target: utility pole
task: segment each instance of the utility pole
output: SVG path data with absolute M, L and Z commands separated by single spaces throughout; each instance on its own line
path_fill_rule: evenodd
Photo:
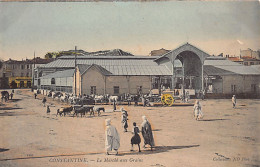
M 33 92 L 34 88 L 34 81 L 35 77 L 34 79 L 35 71 L 35 52 L 34 50 L 34 55 L 33 64 L 32 77 L 32 87 L 31 89 Z
M 75 65 L 74 69 L 75 81 L 74 82 L 75 86 L 75 90 L 74 91 L 76 97 L 77 91 L 77 86 L 76 83 L 77 85 L 76 78 L 76 73 L 77 75 L 76 71 L 77 61 L 77 56 L 76 49 L 77 51 L 77 46 L 75 46 Z

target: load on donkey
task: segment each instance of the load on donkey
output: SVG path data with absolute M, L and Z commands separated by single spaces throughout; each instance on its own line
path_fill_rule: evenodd
M 9 92 L 7 91 L 1 91 L 1 100 L 3 101 L 5 98 L 5 101 L 9 100 Z

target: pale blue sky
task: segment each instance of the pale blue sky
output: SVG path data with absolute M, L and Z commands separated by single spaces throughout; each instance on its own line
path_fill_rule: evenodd
M 119 48 L 137 55 L 148 55 L 151 50 L 163 48 L 170 49 L 174 49 L 184 43 L 188 42 L 200 48 L 210 54 L 218 54 L 222 52 L 229 54 L 239 54 L 239 49 L 243 49 L 250 48 L 255 49 L 260 49 L 260 9 L 259 2 L 174 2 L 166 1 L 164 2 L 92 2 L 82 3 L 78 2 L 60 3 L 50 3 L 40 2 L 26 3 L 20 2 L 6 3 L 0 2 L 0 58 L 5 59 L 11 58 L 15 59 L 32 58 L 35 50 L 37 56 L 43 57 L 48 51 L 57 51 L 73 49 L 76 44 L 79 49 L 87 51 L 93 51 Z

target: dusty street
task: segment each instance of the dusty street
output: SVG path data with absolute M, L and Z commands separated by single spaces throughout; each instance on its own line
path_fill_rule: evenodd
M 50 116 L 46 114 L 46 109 L 41 102 L 44 95 L 39 95 L 35 100 L 32 92 L 28 90 L 15 90 L 14 99 L 0 104 L 0 124 L 1 128 L 0 145 L 0 166 L 22 166 L 26 167 L 31 166 L 99 166 L 152 166 L 156 167 L 191 166 L 189 167 L 206 166 L 242 166 L 255 167 L 260 165 L 259 148 L 260 130 L 259 132 L 260 118 L 260 100 L 238 99 L 236 109 L 232 109 L 232 104 L 230 99 L 213 100 L 214 99 L 201 101 L 202 106 L 202 110 L 205 116 L 202 121 L 196 121 L 193 117 L 193 106 L 171 107 L 146 107 L 124 106 L 129 115 L 129 132 L 124 133 L 121 124 L 121 112 L 112 112 L 112 106 L 105 106 L 106 112 L 98 116 L 75 117 L 69 116 L 64 117 L 56 116 L 56 110 L 66 104 L 47 98 L 47 104 L 50 105 L 51 112 Z M 142 115 L 146 115 L 152 126 L 156 146 L 153 152 L 149 148 L 143 149 L 141 153 L 137 152 L 137 145 L 134 152 L 130 152 L 130 146 L 132 123 L 136 122 L 140 129 L 142 121 Z M 111 117 L 112 123 L 120 133 L 121 145 L 118 156 L 114 155 L 105 155 L 104 144 L 105 146 L 105 127 L 104 120 Z M 142 144 L 143 146 L 143 139 L 141 136 Z

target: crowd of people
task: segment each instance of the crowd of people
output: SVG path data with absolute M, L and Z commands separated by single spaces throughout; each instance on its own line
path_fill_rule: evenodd
M 140 146 L 141 140 L 139 133 L 141 133 L 143 138 L 144 148 L 148 145 L 150 146 L 151 150 L 155 145 L 151 125 L 146 117 L 147 116 L 141 116 L 143 121 L 141 125 L 141 131 L 139 128 L 136 123 L 137 122 L 133 122 L 133 126 L 132 133 L 133 135 L 130 141 L 131 145 L 131 150 L 129 151 L 133 151 L 133 149 L 134 145 L 138 145 L 138 151 L 141 152 Z M 106 126 L 105 135 L 106 140 L 105 141 L 106 154 L 108 155 L 114 150 L 118 155 L 118 150 L 120 146 L 120 137 L 118 132 L 116 128 L 112 125 L 111 124 L 111 119 L 106 119 L 105 122 Z M 194 116 L 195 120 L 202 120 L 204 115 L 202 111 L 202 106 L 199 100 L 197 99 L 194 104 L 193 108 Z M 120 109 L 122 116 L 121 114 L 121 118 L 122 128 L 124 132 L 127 132 L 128 124 L 128 113 L 123 107 Z M 237 107 L 236 106 L 236 96 L 234 95 L 232 96 L 232 100 L 233 108 Z M 42 100 L 43 106 L 45 107 L 47 100 L 45 96 Z M 114 99 L 113 104 L 113 111 L 116 111 L 116 102 Z M 47 104 L 47 114 L 51 113 L 50 112 L 50 108 Z M 36 100 L 37 95 L 38 94 L 34 95 Z M 185 95 L 189 95 L 188 91 Z M 144 101 L 144 105 L 145 107 L 145 103 Z

